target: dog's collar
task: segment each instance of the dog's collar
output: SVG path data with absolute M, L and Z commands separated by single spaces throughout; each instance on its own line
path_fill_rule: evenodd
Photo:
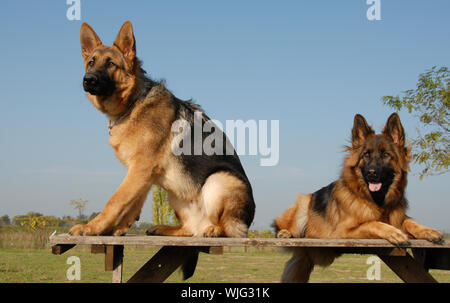
M 109 134 L 111 134 L 111 131 L 113 127 L 119 123 L 122 118 L 123 117 L 115 118 L 117 117 L 107 116 L 107 118 Z
M 107 116 L 108 125 L 109 135 L 111 135 L 111 131 L 113 127 L 120 123 L 122 119 L 128 115 L 132 110 L 132 109 L 137 101 L 137 99 L 135 99 L 129 103 L 127 107 L 123 112 L 116 116 Z
M 150 90 L 152 89 L 155 84 L 155 82 L 154 82 L 149 79 L 145 78 L 144 85 L 143 89 L 141 90 L 139 94 L 132 99 L 128 104 L 126 108 L 123 112 L 116 116 L 107 116 L 108 125 L 109 133 L 111 136 L 111 131 L 113 127 L 120 123 L 122 119 L 128 115 L 132 110 L 136 103 L 137 102 L 147 95 Z

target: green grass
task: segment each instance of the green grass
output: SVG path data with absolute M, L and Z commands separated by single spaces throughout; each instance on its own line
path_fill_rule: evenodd
M 52 255 L 49 249 L 21 249 L 1 248 L 0 253 L 0 282 L 69 282 L 66 277 L 66 271 L 71 266 L 66 263 L 68 256 L 78 256 L 81 261 L 81 282 L 111 282 L 112 272 L 104 272 L 104 254 L 91 254 L 88 247 L 76 247 L 62 255 Z M 290 255 L 277 249 L 267 248 L 263 250 L 250 249 L 245 253 L 242 248 L 232 248 L 234 250 L 224 249 L 224 255 L 216 255 L 200 254 L 199 260 L 195 274 L 188 282 L 279 282 L 285 262 L 289 259 Z M 311 282 L 374 282 L 366 280 L 366 272 L 370 265 L 365 264 L 369 255 L 344 255 L 327 268 L 316 267 L 311 276 Z M 127 280 L 156 252 L 156 248 L 145 250 L 141 248 L 126 247 L 124 254 L 124 264 L 123 281 Z M 381 261 L 381 282 L 402 282 L 399 278 Z M 431 274 L 440 282 L 450 282 L 450 271 L 430 270 Z M 181 273 L 177 270 L 168 280 L 168 282 L 182 282 Z

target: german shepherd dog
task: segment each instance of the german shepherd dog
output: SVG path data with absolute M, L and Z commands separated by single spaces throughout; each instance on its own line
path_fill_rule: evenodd
M 187 121 L 189 125 L 193 126 L 195 113 L 200 112 L 202 124 L 210 120 L 195 103 L 178 99 L 165 87 L 164 83 L 151 80 L 141 66 L 141 62 L 136 56 L 136 44 L 131 23 L 127 21 L 122 26 L 113 45 L 104 46 L 95 32 L 86 22 L 81 25 L 80 38 L 85 70 L 83 86 L 89 100 L 96 108 L 107 116 L 109 124 L 109 143 L 112 147 L 116 156 L 128 170 L 125 178 L 99 215 L 85 225 L 76 225 L 69 231 L 73 235 L 124 235 L 139 216 L 144 202 L 153 184 L 161 185 L 168 193 L 169 203 L 182 225 L 176 226 L 156 225 L 147 230 L 148 235 L 181 236 L 230 237 L 245 237 L 253 219 L 255 207 L 251 186 L 236 152 L 208 155 L 203 150 L 199 153 L 175 155 L 172 148 L 172 141 L 177 133 L 172 132 L 174 122 L 180 120 Z M 227 138 L 222 132 L 224 142 L 223 146 L 230 147 Z M 209 134 L 202 132 L 202 140 Z
M 364 117 L 358 114 L 354 118 L 354 124 L 352 132 L 352 146 L 347 148 L 349 153 L 346 157 L 341 177 L 336 181 L 311 194 L 298 194 L 296 204 L 288 209 L 274 221 L 277 237 L 286 238 L 294 237 L 321 238 L 383 238 L 396 245 L 406 244 L 410 238 L 425 239 L 434 242 L 440 242 L 443 236 L 439 231 L 420 225 L 406 215 L 407 203 L 405 196 L 410 157 L 410 148 L 405 146 L 405 135 L 399 116 L 394 112 L 388 119 L 382 133 L 378 134 L 368 125 Z M 281 282 L 307 282 L 315 264 L 323 266 L 329 266 L 338 255 L 331 251 L 317 248 L 294 248 L 292 257 L 286 264 Z

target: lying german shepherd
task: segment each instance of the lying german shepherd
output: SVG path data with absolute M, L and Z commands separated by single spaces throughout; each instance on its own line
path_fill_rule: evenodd
M 150 228 L 147 233 L 153 235 L 179 236 L 232 237 L 244 237 L 253 219 L 255 206 L 251 186 L 238 157 L 234 150 L 210 155 L 202 151 L 194 151 L 195 144 L 192 144 L 192 153 L 175 155 L 172 144 L 177 133 L 172 131 L 174 122 L 181 120 L 193 127 L 196 113 L 200 113 L 201 124 L 211 121 L 201 110 L 198 105 L 178 99 L 160 82 L 155 82 L 147 77 L 136 54 L 136 44 L 131 23 L 127 21 L 123 24 L 113 45 L 104 47 L 97 35 L 87 23 L 82 24 L 80 34 L 81 48 L 86 72 L 82 82 L 88 98 L 95 107 L 107 116 L 109 123 L 109 142 L 118 158 L 128 169 L 127 175 L 120 186 L 110 199 L 101 213 L 87 224 L 74 226 L 69 232 L 74 235 L 124 235 L 140 215 L 141 209 L 152 184 L 161 185 L 168 193 L 170 203 L 182 225 L 170 226 L 159 225 Z M 221 131 L 224 149 L 230 146 L 225 135 Z M 208 132 L 202 132 L 201 140 L 208 136 Z M 216 126 L 215 132 L 220 131 Z
M 433 242 L 440 242 L 443 236 L 439 231 L 420 225 L 406 215 L 407 203 L 405 196 L 405 191 L 410 158 L 409 148 L 405 146 L 405 134 L 398 115 L 394 113 L 389 117 L 382 133 L 377 135 L 361 115 L 355 115 L 352 133 L 352 146 L 348 148 L 349 153 L 345 160 L 341 177 L 336 181 L 310 195 L 300 194 L 296 200 L 296 204 L 287 210 L 275 220 L 274 224 L 278 237 L 287 238 L 291 237 L 324 238 L 383 238 L 397 245 L 406 244 L 409 238 L 426 239 Z M 338 255 L 328 250 L 307 248 L 294 248 L 292 257 L 286 264 L 282 278 L 282 282 L 307 282 L 315 264 L 326 266 L 330 265 Z

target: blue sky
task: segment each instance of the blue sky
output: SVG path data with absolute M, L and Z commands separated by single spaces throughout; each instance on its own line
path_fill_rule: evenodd
M 55 216 L 77 215 L 68 201 L 81 198 L 89 200 L 86 212 L 100 211 L 118 186 L 126 172 L 107 143 L 108 135 L 105 117 L 90 105 L 81 87 L 83 72 L 79 41 L 80 22 L 88 22 L 106 45 L 111 45 L 122 23 L 128 19 L 133 23 L 137 45 L 137 54 L 144 62 L 144 67 L 153 79 L 165 79 L 170 90 L 180 98 L 193 100 L 201 105 L 209 116 L 223 122 L 227 120 L 280 120 L 280 160 L 276 167 L 259 167 L 260 156 L 243 156 L 242 160 L 253 187 L 257 207 L 254 228 L 267 228 L 273 219 L 291 204 L 298 192 L 312 192 L 329 183 L 339 176 L 343 159 L 342 146 L 348 143 L 354 114 L 361 113 L 379 131 L 392 111 L 381 103 L 382 96 L 397 94 L 416 85 L 418 75 L 433 66 L 449 66 L 450 40 L 449 1 L 381 1 L 381 20 L 369 22 L 365 14 L 369 7 L 364 0 L 342 1 L 192 1 L 95 1 L 81 0 L 81 21 L 69 21 L 66 17 L 66 0 L 50 1 L 3 1 L 0 13 L 0 103 L 2 110 L 0 122 L 0 214 L 17 215 L 32 210 Z M 409 214 L 423 224 L 450 231 L 448 187 L 450 176 L 446 175 L 418 180 L 418 166 L 412 165 L 407 193 L 410 203 Z M 416 135 L 417 120 L 406 112 L 400 112 L 407 134 Z M 143 209 L 142 220 L 150 222 L 151 210 L 148 201 Z

